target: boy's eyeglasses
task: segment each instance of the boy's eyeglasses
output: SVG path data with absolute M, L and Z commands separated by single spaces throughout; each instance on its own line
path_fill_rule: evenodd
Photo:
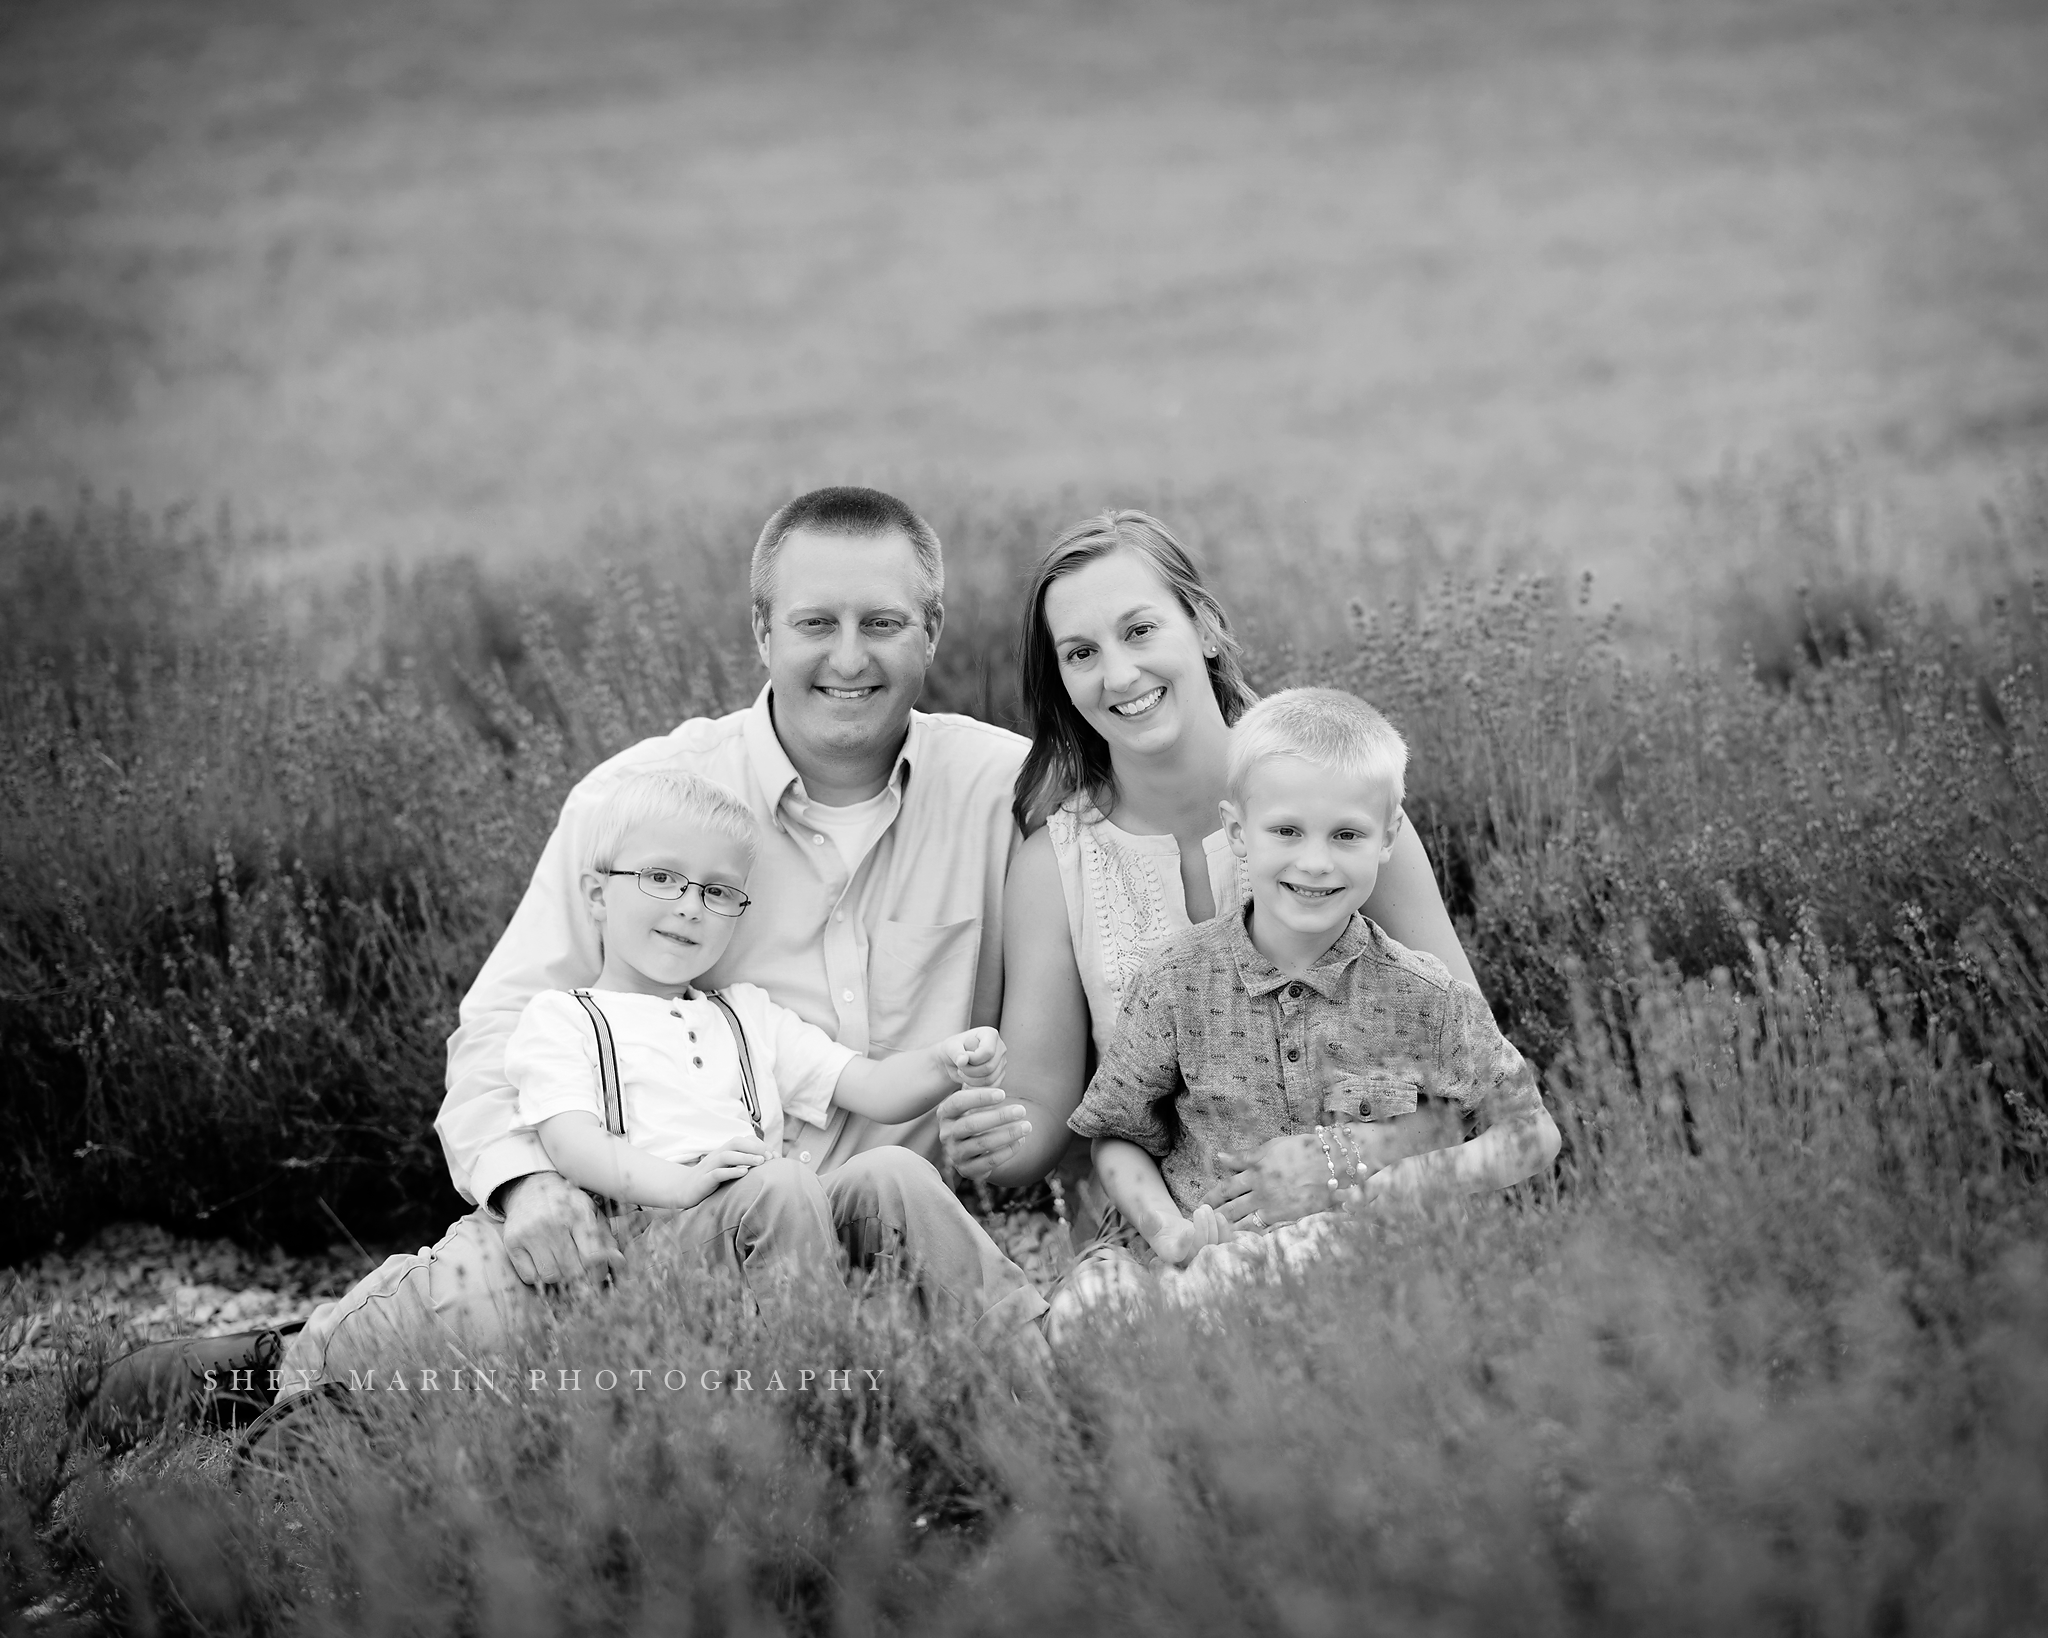
M 699 888 L 705 910 L 724 917 L 739 917 L 752 901 L 750 896 L 738 888 L 719 883 L 695 882 L 678 872 L 663 867 L 639 870 L 612 869 L 605 873 L 610 876 L 627 875 L 634 876 L 642 893 L 659 900 L 674 901 L 681 900 L 691 886 Z

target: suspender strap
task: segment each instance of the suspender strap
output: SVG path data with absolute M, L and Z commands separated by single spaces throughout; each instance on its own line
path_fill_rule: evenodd
M 588 990 L 571 991 L 590 1017 L 597 1040 L 598 1060 L 607 1130 L 613 1135 L 623 1138 L 626 1134 L 621 1086 L 615 1045 L 608 1021 Z M 598 1197 L 607 1216 L 617 1216 L 622 1209 L 618 1201 Z
M 736 1042 L 742 1083 L 742 1094 L 755 1136 L 759 1139 L 765 1135 L 748 1041 L 737 1013 L 724 995 L 716 990 L 702 993 L 715 1004 L 724 1015 Z

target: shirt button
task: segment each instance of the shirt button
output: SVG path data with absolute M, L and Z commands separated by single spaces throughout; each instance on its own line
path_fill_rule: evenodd
M 1290 1048 L 1286 1054 L 1287 1060 L 1290 1062 L 1298 1061 L 1300 1055 L 1299 1050 Z
M 808 1164 L 811 1159 L 811 1155 L 809 1151 L 800 1151 L 798 1157 L 800 1163 Z
M 842 997 L 843 1001 L 850 1004 L 855 1000 L 855 993 L 850 988 L 842 992 Z
M 1289 986 L 1288 992 L 1289 998 L 1299 998 L 1302 992 L 1302 986 L 1297 983 Z
M 835 922 L 843 923 L 845 916 L 844 911 L 836 911 L 833 918 Z
M 693 1067 L 703 1067 L 703 1061 L 701 1057 L 693 1057 Z M 1290 1058 L 1294 1055 L 1290 1053 Z
M 822 845 L 825 839 L 822 834 L 814 834 L 812 838 L 814 845 Z

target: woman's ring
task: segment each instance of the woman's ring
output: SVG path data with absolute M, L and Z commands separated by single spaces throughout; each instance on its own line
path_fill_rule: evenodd
M 1250 1219 L 1262 1233 L 1269 1231 L 1270 1225 L 1265 1217 L 1262 1209 L 1255 1209 L 1250 1215 Z

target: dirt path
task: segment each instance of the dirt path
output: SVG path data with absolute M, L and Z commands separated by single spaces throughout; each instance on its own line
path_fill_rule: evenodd
M 173 1336 L 230 1334 L 303 1318 L 320 1302 L 339 1295 L 372 1264 L 356 1248 L 340 1244 L 312 1257 L 253 1253 L 227 1240 L 183 1239 L 153 1225 L 111 1224 L 83 1246 L 55 1249 L 0 1278 L 0 1382 L 13 1381 L 57 1365 L 63 1357 L 102 1347 L 115 1354 L 138 1343 Z M 1048 1215 L 1014 1209 L 980 1218 L 984 1225 L 1043 1290 L 1049 1290 L 1069 1262 L 1064 1229 Z

